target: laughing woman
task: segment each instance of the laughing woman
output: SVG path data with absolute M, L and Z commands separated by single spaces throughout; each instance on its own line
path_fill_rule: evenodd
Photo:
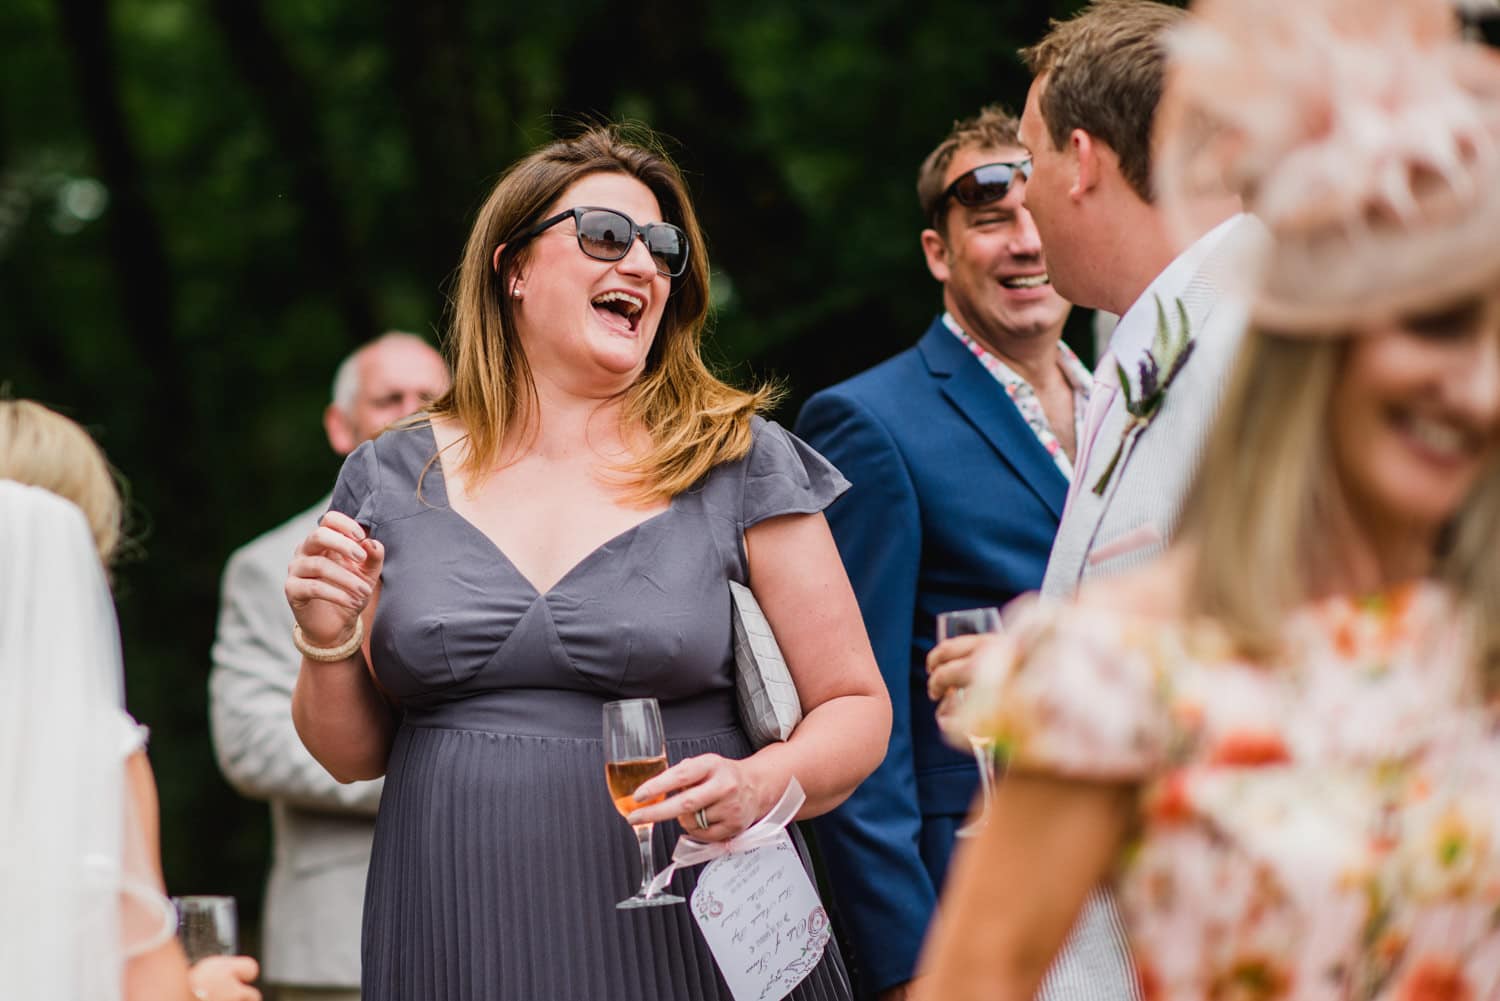
M 683 179 L 650 138 L 599 127 L 536 151 L 506 172 L 480 211 L 463 256 L 449 340 L 455 368 L 454 388 L 423 418 L 388 432 L 349 456 L 322 524 L 299 548 L 286 583 L 305 653 L 293 713 L 307 747 L 339 779 L 386 778 L 366 899 L 363 992 L 372 1001 L 569 998 L 728 999 L 728 991 L 685 905 L 616 911 L 638 874 L 637 841 L 615 811 L 604 782 L 600 706 L 617 698 L 659 699 L 673 768 L 641 788 L 639 799 L 671 793 L 632 820 L 666 822 L 655 849 L 662 862 L 681 824 L 698 840 L 727 840 L 769 811 L 794 776 L 808 793 L 803 818 L 836 806 L 882 758 L 891 710 L 822 510 L 846 485 L 836 470 L 792 435 L 755 415 L 769 394 L 740 392 L 710 376 L 699 355 L 710 271 Z M 806 715 L 790 739 L 753 753 L 735 711 L 729 580 L 751 585 L 782 646 Z M 848 998 L 845 972 L 833 946 L 792 996 L 803 999 Z M 673 891 L 691 891 L 692 874 L 678 875 Z
M 1164 106 L 1162 198 L 1184 196 L 1183 182 L 1227 181 L 1267 224 L 1274 248 L 1256 314 L 1188 503 L 1177 547 L 1160 566 L 1082 591 L 1078 605 L 1018 607 L 1003 639 L 971 658 L 935 656 L 934 690 L 953 684 L 977 660 L 977 678 L 955 716 L 955 730 L 991 734 L 1008 749 L 1011 766 L 984 836 L 959 866 L 926 959 L 925 999 L 1030 999 L 1089 890 L 1100 880 L 1115 886 L 1145 998 L 1479 999 L 1500 995 L 1500 264 L 1500 59 L 1457 39 L 1445 0 L 1200 0 L 1174 49 L 1177 62 Z

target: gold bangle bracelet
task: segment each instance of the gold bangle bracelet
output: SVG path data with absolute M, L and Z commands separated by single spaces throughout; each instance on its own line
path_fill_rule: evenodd
M 364 637 L 363 620 L 356 617 L 355 629 L 351 637 L 343 643 L 335 647 L 317 647 L 307 641 L 299 624 L 294 624 L 292 632 L 294 645 L 309 660 L 328 663 L 343 661 L 353 656 L 359 649 Z

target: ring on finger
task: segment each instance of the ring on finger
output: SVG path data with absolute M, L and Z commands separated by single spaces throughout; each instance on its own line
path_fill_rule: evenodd
M 701 808 L 694 812 L 694 818 L 698 826 L 698 830 L 705 830 L 711 825 L 706 814 L 706 808 Z

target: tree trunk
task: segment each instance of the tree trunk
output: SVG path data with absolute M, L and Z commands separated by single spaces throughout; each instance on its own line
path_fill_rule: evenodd
M 392 54 L 391 85 L 397 97 L 416 170 L 415 187 L 430 203 L 416 236 L 419 272 L 436 288 L 456 266 L 467 235 L 469 217 L 483 195 L 482 180 L 495 174 L 505 164 L 495 161 L 512 151 L 492 148 L 485 136 L 501 134 L 501 130 L 485 130 L 476 102 L 478 84 L 470 46 L 476 43 L 468 28 L 463 0 L 429 0 L 420 4 L 406 0 L 389 0 L 384 11 L 388 50 Z
M 311 275 L 318 276 L 335 300 L 350 347 L 357 346 L 379 332 L 366 271 L 361 262 L 315 118 L 316 98 L 299 68 L 288 57 L 268 24 L 261 0 L 214 0 L 211 6 L 232 60 L 259 104 L 276 145 L 288 163 L 305 239 L 303 258 Z
M 187 385 L 188 376 L 174 337 L 174 288 L 163 235 L 147 198 L 140 160 L 134 149 L 116 89 L 116 60 L 110 32 L 108 0 L 59 0 L 57 9 L 78 91 L 79 105 L 102 179 L 110 194 L 106 238 L 120 297 L 120 311 L 127 334 L 142 365 L 154 374 L 157 386 L 166 391 L 150 394 L 141 426 L 180 429 L 183 423 L 174 412 L 170 387 Z M 168 450 L 159 458 L 179 473 L 182 467 L 173 463 L 185 450 Z

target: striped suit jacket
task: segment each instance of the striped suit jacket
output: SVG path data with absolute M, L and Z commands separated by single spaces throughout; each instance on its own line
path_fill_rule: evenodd
M 1246 218 L 1236 223 L 1208 256 L 1186 286 L 1182 298 L 1196 344 L 1151 424 L 1132 437 L 1102 496 L 1092 492 L 1123 436 L 1127 419 L 1123 393 L 1117 393 L 1089 455 L 1087 469 L 1078 471 L 1080 482 L 1065 511 L 1050 557 L 1041 593 L 1048 597 L 1069 597 L 1088 577 L 1118 573 L 1148 563 L 1163 553 L 1176 528 L 1184 500 L 1245 329 L 1247 315 L 1240 302 L 1223 294 L 1234 268 L 1242 267 L 1257 224 Z M 1041 991 L 1042 1001 L 1138 1001 L 1140 994 L 1121 921 L 1111 893 L 1102 887 L 1090 896 L 1067 944 L 1045 977 Z
M 1048 563 L 1041 593 L 1050 597 L 1069 597 L 1088 577 L 1113 574 L 1148 563 L 1164 551 L 1179 521 L 1182 506 L 1248 319 L 1240 299 L 1222 294 L 1256 236 L 1257 224 L 1247 218 L 1239 220 L 1206 258 L 1181 295 L 1196 346 L 1168 391 L 1152 423 L 1132 436 L 1102 496 L 1093 491 L 1125 433 L 1127 418 L 1123 393 L 1117 393 L 1101 425 L 1076 492 L 1070 497 Z

